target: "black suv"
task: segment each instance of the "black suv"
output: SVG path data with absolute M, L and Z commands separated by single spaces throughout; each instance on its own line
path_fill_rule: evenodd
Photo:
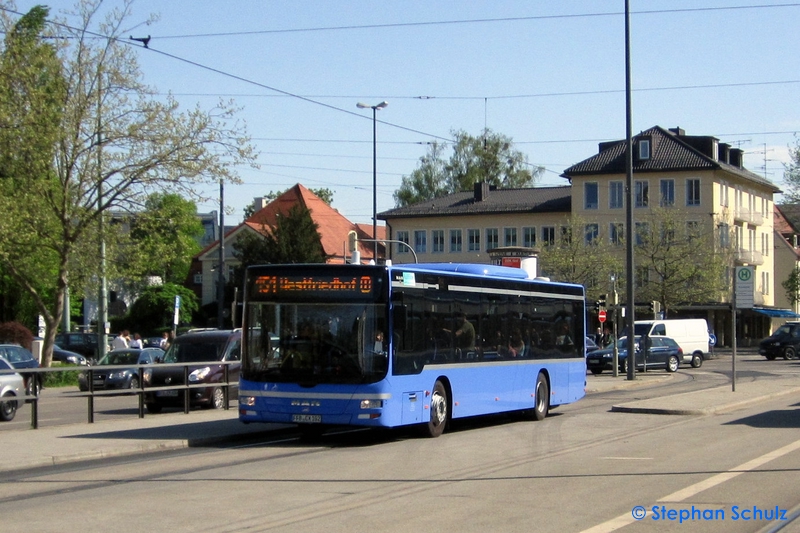
M 98 357 L 98 333 L 91 333 L 68 332 L 66 333 L 57 333 L 55 342 L 60 348 L 80 354 L 84 356 L 88 359 L 96 360 Z
M 238 393 L 238 385 L 241 363 L 241 330 L 211 330 L 186 333 L 176 338 L 166 352 L 163 359 L 164 367 L 155 366 L 145 369 L 143 377 L 145 387 L 167 387 L 184 385 L 184 371 L 186 363 L 191 363 L 188 367 L 188 379 L 189 385 L 207 384 L 207 387 L 194 387 L 188 390 L 190 397 L 190 405 L 219 409 L 225 406 L 225 394 L 224 387 L 219 385 L 225 383 L 225 370 L 227 366 L 229 389 L 229 398 L 235 398 Z M 184 405 L 184 389 L 150 391 L 145 394 L 145 403 L 149 413 L 159 413 L 164 406 L 180 407 Z
M 770 336 L 760 342 L 759 349 L 759 353 L 769 360 L 773 360 L 780 356 L 786 359 L 796 359 L 800 350 L 800 322 L 787 322 L 781 326 Z

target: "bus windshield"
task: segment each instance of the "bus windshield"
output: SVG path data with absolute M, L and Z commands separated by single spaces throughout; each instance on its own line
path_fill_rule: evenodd
M 312 385 L 332 383 L 374 383 L 384 378 L 388 368 L 386 330 L 386 305 L 371 303 L 263 303 L 257 302 L 249 305 L 247 310 L 246 351 L 242 372 L 243 379 L 264 382 L 288 382 Z

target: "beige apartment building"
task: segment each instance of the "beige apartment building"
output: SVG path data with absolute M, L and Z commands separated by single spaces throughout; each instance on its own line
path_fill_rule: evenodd
M 489 250 L 501 247 L 541 247 L 554 240 L 572 213 L 586 223 L 586 239 L 601 238 L 613 243 L 622 240 L 625 234 L 626 171 L 625 164 L 626 141 L 600 142 L 598 153 L 566 169 L 562 175 L 569 180 L 570 186 L 523 189 L 495 190 L 477 183 L 474 190 L 384 212 L 378 215 L 387 223 L 387 237 L 408 245 L 392 244 L 387 255 L 396 263 L 412 262 L 414 249 L 420 262 L 490 262 Z M 727 275 L 737 266 L 754 266 L 756 279 L 754 298 L 756 309 L 742 312 L 738 320 L 737 339 L 746 344 L 766 336 L 773 327 L 775 292 L 781 281 L 775 279 L 773 215 L 773 195 L 780 192 L 774 183 L 742 167 L 742 151 L 709 136 L 689 136 L 680 128 L 666 129 L 657 126 L 637 134 L 633 139 L 634 223 L 655 207 L 674 210 L 698 231 L 711 236 L 696 253 L 716 253 L 725 251 L 731 262 Z M 721 294 L 716 302 L 702 302 L 677 309 L 678 317 L 705 317 L 722 345 L 731 344 L 730 292 Z

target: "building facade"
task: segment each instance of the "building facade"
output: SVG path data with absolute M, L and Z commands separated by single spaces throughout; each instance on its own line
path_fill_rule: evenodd
M 725 254 L 728 287 L 735 266 L 753 266 L 756 278 L 754 299 L 757 309 L 741 313 L 736 336 L 747 344 L 765 336 L 773 329 L 768 311 L 774 308 L 776 283 L 773 216 L 774 194 L 780 191 L 773 183 L 742 167 L 743 152 L 711 136 L 689 136 L 681 128 L 667 129 L 656 126 L 635 136 L 633 140 L 633 200 L 634 222 L 639 224 L 656 209 L 666 210 L 681 218 L 687 226 L 706 236 L 697 252 Z M 388 255 L 395 262 L 413 262 L 412 253 L 403 250 L 414 249 L 420 262 L 490 262 L 489 250 L 500 247 L 544 247 L 558 239 L 560 229 L 573 217 L 585 222 L 586 240 L 603 239 L 610 243 L 623 243 L 626 232 L 626 140 L 600 143 L 598 153 L 566 169 L 563 174 L 571 186 L 523 189 L 494 190 L 483 184 L 476 184 L 475 190 L 383 212 L 378 217 L 386 221 L 389 238 L 405 242 L 408 246 L 393 244 Z M 699 302 L 676 309 L 676 316 L 706 318 L 721 344 L 731 344 L 731 290 L 725 290 L 711 301 Z

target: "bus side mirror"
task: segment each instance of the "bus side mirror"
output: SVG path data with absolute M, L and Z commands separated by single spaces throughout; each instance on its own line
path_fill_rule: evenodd
M 399 305 L 395 304 L 392 309 L 392 314 L 394 329 L 397 330 L 403 330 L 406 328 L 407 320 L 407 309 L 405 305 Z

